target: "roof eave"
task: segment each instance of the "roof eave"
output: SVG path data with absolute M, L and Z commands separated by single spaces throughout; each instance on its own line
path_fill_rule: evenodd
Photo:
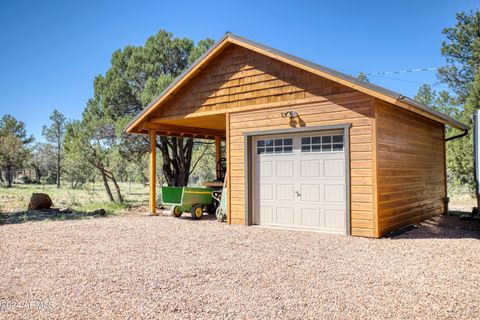
M 429 113 L 443 120 L 444 120 L 444 124 L 447 124 L 458 129 L 465 130 L 469 130 L 470 128 L 469 126 L 457 120 L 438 111 L 434 109 L 424 105 L 410 98 L 404 96 L 400 96 L 399 100 L 404 101 L 409 104 L 421 110 Z

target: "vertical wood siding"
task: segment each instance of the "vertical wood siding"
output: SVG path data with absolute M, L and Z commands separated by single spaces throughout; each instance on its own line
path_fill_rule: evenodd
M 445 195 L 445 175 L 444 126 L 408 111 L 397 108 L 375 99 L 376 127 L 376 137 L 378 188 L 378 224 L 380 236 L 389 231 L 411 224 L 419 222 L 429 217 L 443 213 L 443 199 Z

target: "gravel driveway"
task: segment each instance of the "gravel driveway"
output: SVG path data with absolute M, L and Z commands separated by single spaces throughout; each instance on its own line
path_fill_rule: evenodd
M 423 318 L 471 319 L 480 316 L 480 234 L 478 222 L 460 222 L 457 218 L 447 217 L 431 220 L 416 229 L 394 238 L 376 240 L 319 233 L 227 225 L 210 220 L 195 221 L 162 217 L 140 217 L 136 216 L 69 221 L 39 222 L 0 226 L 0 318 L 56 318 L 63 319 L 86 318 L 108 319 L 133 318 L 180 318 L 184 319 L 241 318 L 291 318 L 295 319 L 320 318 L 380 318 Z

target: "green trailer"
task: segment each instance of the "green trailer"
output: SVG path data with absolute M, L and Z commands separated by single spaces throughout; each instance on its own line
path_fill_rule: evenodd
M 203 215 L 204 207 L 210 206 L 212 203 L 212 195 L 213 189 L 202 187 L 178 187 L 162 186 L 162 202 L 166 205 L 171 205 L 171 213 L 176 217 L 180 217 L 183 212 L 190 212 L 193 219 L 201 219 Z

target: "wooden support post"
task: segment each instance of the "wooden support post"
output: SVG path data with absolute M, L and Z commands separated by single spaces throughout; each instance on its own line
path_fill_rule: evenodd
M 219 179 L 220 179 L 222 174 L 221 170 L 221 166 L 220 168 L 219 165 L 221 157 L 221 137 L 219 136 L 215 136 L 215 146 L 216 172 L 216 178 Z
M 150 129 L 149 133 L 150 143 L 150 151 L 149 172 L 149 204 L 150 214 L 156 215 L 156 131 Z
M 226 157 L 227 171 L 226 175 L 227 183 L 227 223 L 231 225 L 231 193 L 232 195 L 231 186 L 231 176 L 230 163 L 231 165 L 230 158 L 231 154 L 230 149 L 230 113 L 227 113 L 226 116 L 226 143 L 225 141 L 226 147 Z

